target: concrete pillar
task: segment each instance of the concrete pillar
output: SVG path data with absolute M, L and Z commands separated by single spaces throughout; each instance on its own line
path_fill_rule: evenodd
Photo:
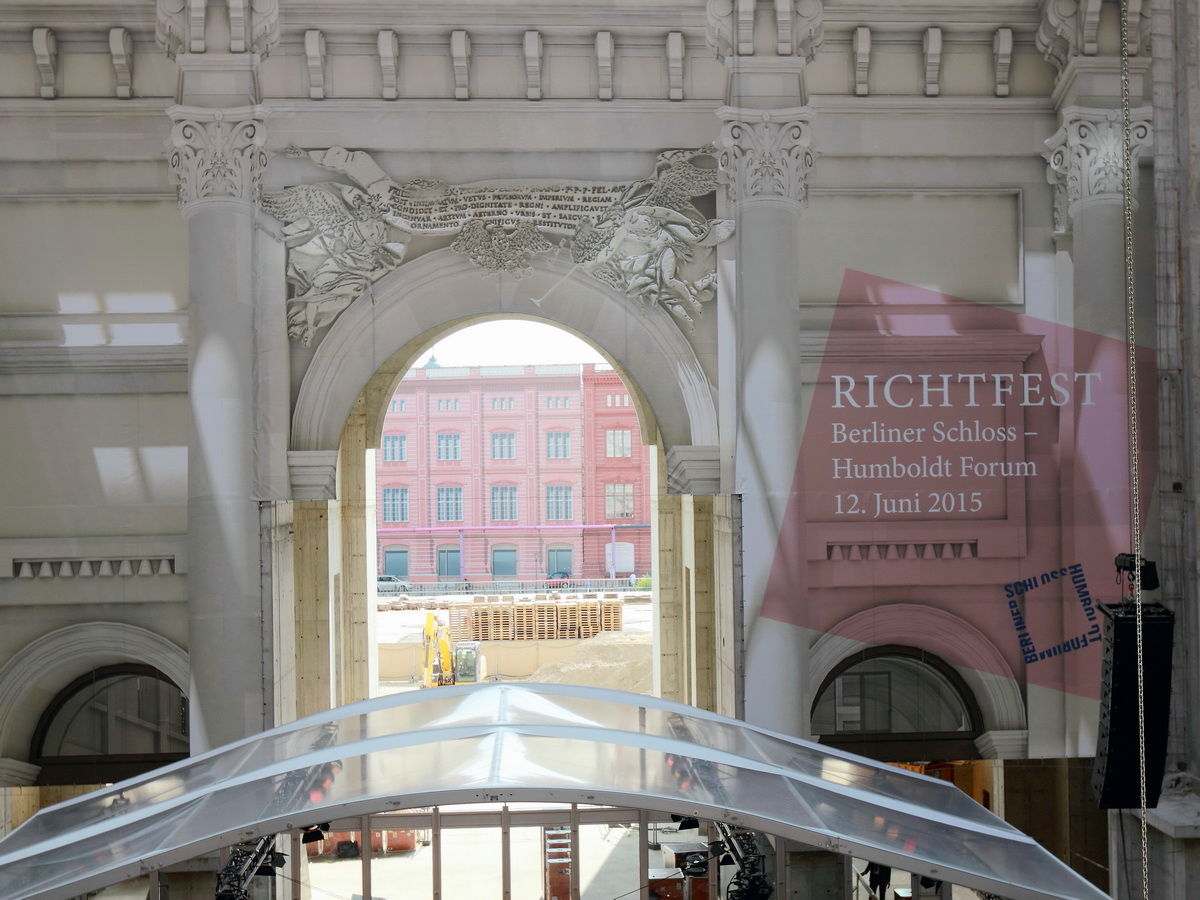
M 343 431 L 338 470 L 338 491 L 341 520 L 341 568 L 342 604 L 336 639 L 341 649 L 339 705 L 369 698 L 377 681 L 377 652 L 374 633 L 375 613 L 370 607 L 372 593 L 368 576 L 376 571 L 373 517 L 374 472 L 367 467 L 367 420 L 364 397 L 360 396 Z
M 259 510 L 255 499 L 254 414 L 253 410 L 255 310 L 254 200 L 267 160 L 264 143 L 262 108 L 211 109 L 176 106 L 169 111 L 175 122 L 170 144 L 170 164 L 189 229 L 189 394 L 192 428 L 189 456 L 189 651 L 192 668 L 190 696 L 192 750 L 197 752 L 258 732 L 268 723 L 268 633 L 265 629 L 260 574 Z
M 724 123 L 720 146 L 720 165 L 728 185 L 728 204 L 737 215 L 732 279 L 724 265 L 720 294 L 722 333 L 721 408 L 737 410 L 736 421 L 723 423 L 722 458 L 732 461 L 732 491 L 742 497 L 743 557 L 746 634 L 746 718 L 756 724 L 805 735 L 808 717 L 802 713 L 803 677 L 778 678 L 778 672 L 802 673 L 808 641 L 795 627 L 757 619 L 774 563 L 780 531 L 793 487 L 804 424 L 800 369 L 801 325 L 798 301 L 802 275 L 798 226 L 813 160 L 810 108 L 798 107 L 771 109 L 723 107 L 718 113 Z M 795 584 L 803 573 L 788 574 Z
M 815 849 L 796 849 L 799 845 L 789 843 L 784 855 L 785 870 L 783 880 L 786 886 L 782 896 L 786 900 L 842 900 L 851 895 L 851 857 L 839 854 Z
M 683 535 L 685 595 L 688 605 L 689 680 L 691 685 L 690 705 L 716 712 L 718 699 L 716 689 L 717 665 L 714 570 L 713 499 L 711 495 L 688 495 L 681 496 L 681 520 Z
M 653 639 L 654 673 L 654 694 L 665 699 L 687 702 L 690 695 L 686 611 L 680 579 L 680 540 L 681 495 L 667 493 L 663 454 L 655 448 L 651 468 L 651 516 L 656 525 L 652 532 L 651 554 L 654 614 L 656 623 Z
M 333 662 L 332 596 L 334 589 L 334 578 L 330 571 L 330 501 L 316 500 L 300 500 L 293 503 L 295 654 L 295 670 L 296 716 L 301 717 L 328 710 L 334 705 Z

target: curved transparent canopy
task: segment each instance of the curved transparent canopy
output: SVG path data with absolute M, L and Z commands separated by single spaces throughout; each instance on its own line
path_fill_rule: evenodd
M 1100 900 L 1106 896 L 1029 838 L 944 782 L 675 703 L 622 692 L 563 685 L 494 683 L 417 691 L 367 701 L 306 718 L 42 811 L 0 842 L 0 897 L 63 900 L 254 837 L 301 828 L 344 816 L 438 804 L 530 801 L 618 805 L 718 820 L 1009 897 Z

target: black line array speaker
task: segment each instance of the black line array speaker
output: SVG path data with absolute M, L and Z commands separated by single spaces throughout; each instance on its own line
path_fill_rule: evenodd
M 1100 604 L 1105 620 L 1105 639 L 1097 752 L 1092 780 L 1093 793 L 1100 809 L 1140 808 L 1137 623 L 1137 610 L 1133 604 Z M 1143 603 L 1142 607 L 1144 720 L 1147 808 L 1156 808 L 1164 774 L 1170 705 L 1174 614 L 1158 603 Z

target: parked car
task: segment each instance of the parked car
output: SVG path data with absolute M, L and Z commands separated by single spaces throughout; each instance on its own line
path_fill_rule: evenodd
M 378 575 L 377 580 L 377 589 L 378 593 L 405 593 L 410 592 L 414 589 L 412 583 L 393 575 Z
M 571 574 L 567 572 L 559 572 L 551 573 L 546 583 L 546 587 L 550 589 L 570 587 L 571 581 Z

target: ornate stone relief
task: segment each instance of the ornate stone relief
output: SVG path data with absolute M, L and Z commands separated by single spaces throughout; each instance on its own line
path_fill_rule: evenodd
M 289 336 L 307 344 L 345 308 L 403 260 L 409 240 L 417 235 L 453 237 L 451 247 L 485 270 L 522 275 L 536 255 L 568 252 L 576 269 L 602 281 L 646 306 L 661 305 L 690 327 L 715 292 L 715 246 L 733 233 L 732 221 L 706 218 L 692 202 L 717 188 L 717 170 L 696 164 L 699 159 L 712 157 L 713 147 L 660 153 L 653 177 L 627 184 L 532 183 L 517 185 L 480 183 L 455 186 L 425 178 L 396 183 L 366 152 L 337 149 L 292 152 L 351 180 L 298 186 L 262 195 L 262 209 L 282 222 L 288 251 L 287 275 L 291 291 L 288 307 Z
M 811 63 L 824 39 L 823 0 L 774 0 L 774 22 L 777 56 L 801 56 Z M 708 0 L 706 11 L 706 36 L 709 46 L 720 60 L 739 55 L 754 55 L 754 21 L 757 10 L 756 0 Z
M 280 40 L 278 0 L 226 0 L 229 43 L 227 50 L 232 53 L 254 52 L 265 58 Z M 156 38 L 159 45 L 172 60 L 180 53 L 205 53 L 209 48 L 206 41 L 206 26 L 208 11 L 208 0 L 157 0 Z
M 1055 188 L 1055 231 L 1062 233 L 1070 232 L 1073 218 L 1082 207 L 1093 202 L 1120 203 L 1123 197 L 1124 134 L 1121 110 L 1068 107 L 1062 111 L 1063 125 L 1046 143 L 1048 149 L 1043 155 L 1048 164 L 1047 179 Z M 1137 157 L 1140 151 L 1151 146 L 1151 109 L 1145 107 L 1131 111 L 1134 192 L 1136 197 Z
M 1035 38 L 1036 46 L 1060 72 L 1072 58 L 1079 56 L 1097 56 L 1100 13 L 1102 0 L 1041 0 L 1041 22 Z M 1149 4 L 1145 4 L 1140 0 L 1128 0 L 1130 30 L 1129 55 L 1137 55 L 1149 46 L 1151 24 Z
M 807 199 L 807 178 L 818 154 L 812 146 L 811 110 L 804 108 L 784 110 L 745 110 L 726 107 L 717 112 L 725 123 L 721 133 L 719 165 L 728 182 L 730 200 L 735 203 L 762 198 L 784 198 L 803 205 Z
M 261 180 L 270 159 L 265 148 L 264 110 L 254 107 L 220 110 L 183 107 L 173 107 L 167 111 L 175 121 L 168 144 L 169 177 L 178 185 L 180 206 L 186 208 L 197 201 L 212 198 L 234 198 L 251 201 L 258 197 Z

